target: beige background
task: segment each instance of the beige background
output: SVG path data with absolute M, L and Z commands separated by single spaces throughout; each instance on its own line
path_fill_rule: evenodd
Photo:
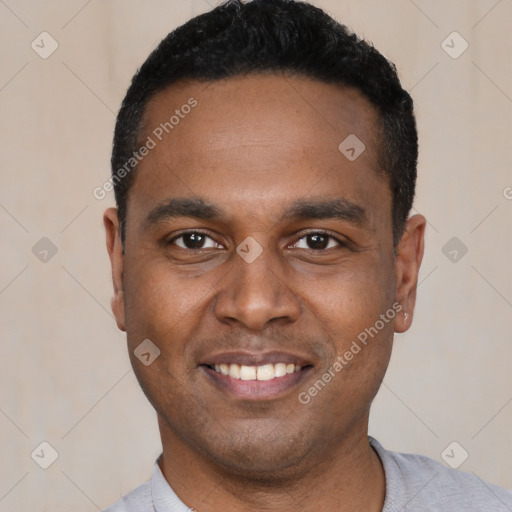
M 96 511 L 148 478 L 160 446 L 154 412 L 144 398 L 131 371 L 122 333 L 118 332 L 110 312 L 111 283 L 101 221 L 102 211 L 114 202 L 111 193 L 101 202 L 91 192 L 108 178 L 111 140 L 115 115 L 133 73 L 163 36 L 193 15 L 209 10 L 216 0 L 79 0 L 56 1 L 0 0 L 0 122 L 1 152 L 0 227 L 2 234 L 0 273 L 1 345 L 0 400 L 0 511 Z M 455 440 L 470 454 L 460 468 L 512 489 L 512 355 L 511 346 L 512 310 L 512 151 L 512 44 L 510 30 L 511 0 L 453 0 L 442 2 L 422 0 L 316 0 L 317 4 L 370 40 L 398 66 L 405 87 L 413 91 L 422 145 L 416 208 L 430 220 L 415 323 L 409 333 L 397 337 L 391 366 L 374 406 L 370 432 L 391 450 L 423 453 L 442 462 L 441 452 Z M 46 471 L 32 461 L 31 452 L 46 440 L 60 455 Z M 469 43 L 469 48 L 455 60 L 444 51 L 440 43 L 455 30 Z M 42 31 L 48 31 L 60 47 L 44 60 L 30 46 Z M 468 252 L 454 264 L 441 250 L 454 235 L 468 248 Z M 34 255 L 31 248 L 45 236 L 59 249 L 45 264 Z

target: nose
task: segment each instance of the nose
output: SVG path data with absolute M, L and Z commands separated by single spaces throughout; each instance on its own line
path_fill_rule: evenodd
M 262 330 L 270 323 L 280 322 L 285 323 L 291 323 L 299 319 L 300 309 L 299 297 L 292 291 L 292 283 L 288 282 L 290 278 L 281 269 L 276 256 L 270 255 L 270 250 L 266 249 L 253 261 L 249 263 L 237 254 L 234 254 L 232 266 L 226 277 L 222 290 L 216 295 L 214 308 L 217 319 L 224 323 L 238 323 L 251 330 Z

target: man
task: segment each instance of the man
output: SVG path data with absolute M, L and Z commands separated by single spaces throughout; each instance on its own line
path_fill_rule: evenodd
M 499 511 L 512 510 L 512 495 L 469 474 L 453 471 L 426 457 L 390 453 L 368 435 L 369 410 L 388 366 L 394 332 L 405 332 L 411 324 L 424 242 L 425 219 L 420 215 L 409 217 L 416 180 L 417 138 L 411 98 L 401 87 L 394 68 L 378 52 L 314 6 L 289 0 L 230 1 L 176 29 L 163 40 L 134 77 L 117 118 L 111 169 L 117 204 L 104 215 L 114 287 L 112 306 L 119 328 L 126 332 L 132 365 L 144 392 L 157 412 L 163 451 L 155 465 L 152 478 L 108 510 L 112 512 L 257 511 Z

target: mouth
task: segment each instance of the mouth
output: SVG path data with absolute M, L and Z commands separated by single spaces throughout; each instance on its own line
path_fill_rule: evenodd
M 299 365 L 282 363 L 272 364 L 271 363 L 258 366 L 249 366 L 234 363 L 230 364 L 217 364 L 212 367 L 216 372 L 234 379 L 249 380 L 267 381 L 284 377 L 295 372 L 301 371 L 302 367 Z
M 219 355 L 211 358 L 206 362 L 199 365 L 212 382 L 217 388 L 236 398 L 242 399 L 265 400 L 278 398 L 290 392 L 302 382 L 313 368 L 312 364 L 305 359 L 287 354 L 277 353 L 257 354 L 235 353 Z

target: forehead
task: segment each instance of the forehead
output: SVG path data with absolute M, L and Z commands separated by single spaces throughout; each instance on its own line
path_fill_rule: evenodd
M 299 143 L 302 148 L 314 147 L 319 150 L 337 148 L 340 142 L 348 135 L 355 133 L 367 143 L 367 156 L 373 155 L 376 148 L 379 121 L 376 110 L 358 90 L 338 84 L 330 84 L 304 77 L 267 74 L 252 74 L 245 76 L 204 83 L 189 81 L 176 83 L 153 96 L 147 103 L 143 118 L 143 132 L 150 135 L 162 123 L 170 120 L 175 111 L 185 106 L 190 97 L 198 102 L 191 115 L 181 113 L 178 125 L 173 126 L 170 135 L 188 137 L 199 129 L 203 136 L 202 142 L 205 150 L 229 148 L 231 144 L 251 143 L 256 136 L 262 142 L 285 144 Z M 169 137 L 167 141 L 171 146 L 175 137 Z M 177 118 L 170 122 L 176 124 Z
M 357 90 L 304 78 L 275 75 L 251 75 L 212 82 L 186 82 L 174 84 L 154 96 L 147 104 L 144 116 L 142 141 L 150 137 L 156 144 L 138 166 L 134 185 L 139 199 L 150 207 L 169 196 L 195 196 L 218 202 L 219 195 L 224 202 L 239 206 L 249 201 L 258 201 L 261 208 L 267 200 L 277 203 L 306 196 L 310 192 L 314 195 L 341 195 L 350 200 L 368 196 L 377 187 L 388 186 L 380 173 L 378 164 L 379 130 L 378 116 L 373 106 Z M 347 145 L 358 153 L 365 149 L 356 159 L 347 159 Z

